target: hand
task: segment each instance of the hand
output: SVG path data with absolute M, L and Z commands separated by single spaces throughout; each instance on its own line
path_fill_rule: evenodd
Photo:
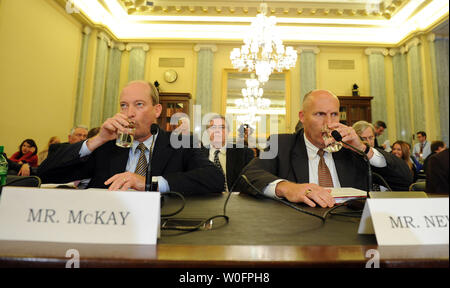
M 29 164 L 25 163 L 26 164 L 23 164 L 20 170 L 17 175 L 20 176 L 29 176 L 30 174 L 30 168 Z
M 143 191 L 145 190 L 145 177 L 138 174 L 133 173 L 129 172 L 125 172 L 123 173 L 117 174 L 113 176 L 103 183 L 106 185 L 110 185 L 108 190 L 113 191 L 111 190 L 116 190 L 125 191 L 131 188 L 132 189 Z
M 322 208 L 333 207 L 335 203 L 335 199 L 331 195 L 331 189 L 327 189 L 320 186 L 316 184 L 311 183 L 305 184 L 301 184 L 284 181 L 278 183 L 275 190 L 278 197 L 285 197 L 288 201 L 296 203 L 302 202 L 314 208 L 316 205 L 315 203 L 319 204 Z
M 112 118 L 108 118 L 102 125 L 98 134 L 94 137 L 88 140 L 87 145 L 89 150 L 93 151 L 94 150 L 105 143 L 116 138 L 119 131 L 123 131 L 125 127 L 129 126 L 129 122 L 127 116 L 121 113 L 116 113 Z
M 342 141 L 347 143 L 357 148 L 362 151 L 366 151 L 366 144 L 363 143 L 359 136 L 356 132 L 353 127 L 351 127 L 344 125 L 340 123 L 332 123 L 327 126 L 331 129 L 337 131 L 341 134 L 342 138 Z M 374 154 L 374 153 L 371 148 L 367 154 L 368 159 L 371 159 Z M 351 148 L 351 147 L 343 145 L 348 149 L 355 150 Z

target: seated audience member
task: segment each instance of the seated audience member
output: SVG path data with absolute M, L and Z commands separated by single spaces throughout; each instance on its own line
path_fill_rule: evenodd
M 36 144 L 34 140 L 32 139 L 27 139 L 23 141 L 19 147 L 19 151 L 15 153 L 9 158 L 10 160 L 19 164 L 23 164 L 27 163 L 31 167 L 37 167 L 38 165 L 38 158 L 37 153 L 38 149 Z
M 242 142 L 244 143 L 244 146 L 252 149 L 254 153 L 254 157 L 259 157 L 260 152 L 256 144 L 256 138 L 251 135 L 253 134 L 255 129 L 248 124 L 243 124 L 238 128 L 239 138 L 237 141 L 238 144 Z
M 430 193 L 449 194 L 449 149 L 445 149 L 445 150 L 430 156 L 427 166 L 426 175 L 426 192 Z
M 56 144 L 60 143 L 60 139 L 56 136 L 54 136 L 50 138 L 47 146 L 44 150 L 38 153 L 38 165 L 40 165 L 47 157 L 48 156 L 48 152 L 50 145 L 55 144 Z
M 71 144 L 77 143 L 81 141 L 83 141 L 87 139 L 88 132 L 88 128 L 86 126 L 82 125 L 78 125 L 73 128 L 68 136 L 68 142 L 58 143 L 53 144 L 49 146 L 48 153 L 47 157 L 54 154 L 60 149 L 65 148 Z
M 409 144 L 403 141 L 399 140 L 393 144 L 392 149 L 392 154 L 400 159 L 401 159 L 408 165 L 411 175 L 413 175 L 413 182 L 417 182 L 416 181 L 418 177 L 417 172 L 417 170 L 410 156 L 410 148 Z M 408 190 L 403 190 L 406 191 Z
M 233 185 L 243 169 L 254 157 L 253 151 L 247 147 L 240 147 L 227 142 L 228 135 L 230 131 L 230 127 L 227 122 L 224 116 L 216 115 L 210 118 L 207 130 L 209 135 L 209 144 L 202 147 L 209 160 L 220 169 L 225 177 L 226 182 L 226 186 L 224 187 L 224 191 L 228 191 Z
M 223 175 L 204 155 L 200 149 L 172 148 L 170 141 L 170 134 L 162 129 L 155 135 L 150 134 L 150 126 L 156 122 L 162 111 L 162 107 L 159 103 L 159 94 L 153 84 L 145 81 L 134 81 L 127 84 L 121 92 L 119 101 L 121 111 L 105 121 L 101 126 L 99 134 L 85 141 L 79 142 L 60 149 L 53 155 L 49 155 L 39 168 L 38 174 L 43 183 L 67 183 L 75 180 L 91 178 L 87 188 L 109 188 L 109 190 L 145 190 L 145 176 L 148 168 L 149 154 L 149 149 L 153 149 L 152 154 L 152 175 L 157 178 L 158 189 L 160 192 L 177 191 L 185 194 L 222 192 L 224 185 Z M 130 148 L 123 148 L 115 145 L 118 133 L 124 131 L 131 121 L 135 122 L 134 140 Z
M 427 159 L 431 156 L 435 154 L 443 151 L 446 149 L 446 145 L 443 141 L 437 140 L 435 141 L 433 141 L 430 146 L 431 150 L 431 154 L 424 160 L 423 169 L 425 172 L 426 170 L 426 168 L 428 160 Z
M 314 90 L 305 95 L 299 115 L 304 128 L 297 133 L 271 136 L 268 149 L 264 154 L 250 162 L 243 172 L 252 185 L 246 185 L 245 181 L 240 181 L 241 191 L 253 193 L 255 190 L 270 197 L 286 198 L 289 202 L 303 202 L 310 206 L 332 207 L 335 203 L 329 188 L 337 187 L 351 187 L 367 191 L 368 175 L 367 163 L 361 156 L 345 146 L 337 152 L 331 153 L 325 151 L 328 145 L 335 141 L 330 138 L 324 139 L 330 132 L 324 132 L 324 129 L 335 130 L 341 134 L 342 140 L 363 151 L 367 156 L 372 166 L 373 171 L 381 175 L 392 174 L 409 180 L 411 175 L 400 174 L 404 170 L 389 166 L 388 162 L 379 151 L 363 143 L 353 128 L 339 123 L 339 99 L 332 92 L 325 90 Z M 271 152 L 278 151 L 274 157 L 269 157 Z
M 375 129 L 371 123 L 364 121 L 357 121 L 353 126 L 354 129 L 364 143 L 368 144 L 369 146 L 378 150 L 382 154 L 386 161 L 388 167 L 397 167 L 396 169 L 402 170 L 397 173 L 385 173 L 382 178 L 386 181 L 390 188 L 394 191 L 408 191 L 408 189 L 413 180 L 412 175 L 409 177 L 402 177 L 399 175 L 408 175 L 409 171 L 409 166 L 405 162 L 391 154 L 387 152 L 383 149 L 374 147 L 375 133 Z M 384 191 L 385 185 L 382 180 L 375 176 L 372 177 L 373 181 L 373 190 L 377 191 L 380 189 Z
M 416 133 L 418 142 L 414 145 L 413 150 L 412 156 L 416 158 L 416 159 L 419 163 L 423 164 L 423 161 L 427 158 L 430 153 L 431 155 L 431 148 L 430 143 L 426 140 L 427 136 L 425 132 L 424 131 L 420 131 Z
M 383 143 L 382 145 L 379 145 L 377 137 L 382 135 L 387 127 L 387 126 L 385 123 L 385 122 L 379 120 L 374 124 L 375 134 L 374 147 L 376 148 L 380 148 L 385 149 L 386 147 L 387 146 Z

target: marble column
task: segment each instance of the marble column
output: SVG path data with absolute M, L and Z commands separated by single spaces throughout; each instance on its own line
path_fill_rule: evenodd
M 386 109 L 386 89 L 385 66 L 385 58 L 388 54 L 388 50 L 383 48 L 366 48 L 365 53 L 368 57 L 368 63 L 370 86 L 370 92 L 374 99 L 371 101 L 372 121 L 374 123 L 379 120 L 384 121 L 389 129 L 389 126 Z M 384 135 L 378 137 L 378 143 L 382 144 L 387 138 L 387 133 L 382 134 Z
M 82 123 L 83 97 L 85 89 L 85 81 L 87 61 L 88 50 L 89 40 L 89 36 L 92 31 L 87 25 L 82 31 L 83 34 L 82 39 L 80 58 L 78 73 L 77 82 L 77 89 L 75 103 L 75 108 L 73 126 L 76 126 Z
M 149 45 L 145 44 L 139 44 L 131 43 L 126 45 L 126 50 L 129 51 L 129 63 L 128 78 L 128 82 L 136 80 L 145 80 L 145 73 L 146 55 L 149 50 Z
M 316 89 L 317 82 L 316 81 L 316 56 L 320 51 L 319 47 L 313 46 L 300 46 L 296 48 L 300 56 L 300 106 L 303 101 L 304 95 L 313 90 Z
M 108 47 L 111 43 L 111 39 L 103 32 L 99 32 L 97 38 L 97 49 L 95 63 L 94 81 L 92 98 L 91 105 L 91 112 L 90 123 L 89 127 L 99 127 L 102 123 L 102 119 L 103 101 L 105 89 L 106 72 L 107 68 L 109 52 Z
M 421 56 L 420 50 L 418 46 L 420 44 L 420 40 L 418 38 L 414 38 L 405 45 L 407 53 L 408 65 L 410 77 L 410 82 L 412 101 L 412 115 L 414 115 L 413 119 L 413 133 L 417 133 L 419 131 L 426 131 L 426 123 L 424 103 L 424 92 L 422 75 Z
M 212 112 L 212 100 L 213 96 L 212 93 L 213 79 L 214 57 L 213 53 L 217 51 L 217 45 L 209 45 L 199 44 L 194 46 L 194 51 L 198 53 L 197 70 L 196 93 L 195 101 L 196 105 L 201 105 L 201 111 L 202 119 L 205 114 Z M 221 97 L 218 94 L 217 97 Z
M 106 78 L 106 84 L 103 105 L 102 122 L 111 117 L 115 115 L 118 111 L 118 106 L 119 88 L 121 65 L 121 60 L 122 54 L 125 49 L 125 45 L 122 43 L 117 43 L 111 42 L 109 50 L 110 55 L 109 58 L 107 71 Z
M 436 37 L 434 44 L 435 49 L 436 65 L 436 70 L 437 86 L 439 103 L 441 136 L 442 140 L 449 146 L 449 90 L 449 40 L 448 36 L 446 37 Z
M 411 126 L 410 100 L 409 97 L 408 72 L 406 56 L 406 51 L 404 47 L 399 48 L 390 49 L 389 54 L 393 57 L 393 61 L 394 93 L 396 120 L 396 130 L 397 132 L 396 139 L 405 141 L 412 144 L 412 136 L 413 132 Z

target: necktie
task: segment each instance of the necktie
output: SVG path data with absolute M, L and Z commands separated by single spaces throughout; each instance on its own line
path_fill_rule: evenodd
M 147 168 L 147 160 L 145 154 L 146 149 L 147 151 L 147 147 L 142 143 L 140 143 L 137 147 L 138 150 L 140 150 L 140 154 L 137 165 L 135 171 L 135 173 L 140 175 L 142 176 L 146 176 Z
M 420 148 L 420 154 L 422 154 L 423 153 L 424 143 L 421 143 Z
M 218 168 L 219 168 L 222 173 L 224 177 L 224 191 L 228 192 L 227 180 L 226 179 L 224 171 L 221 164 L 220 163 L 218 155 L 220 152 L 220 150 L 216 150 L 214 153 L 214 165 Z
M 316 153 L 320 156 L 320 159 L 318 167 L 318 172 L 319 186 L 324 187 L 333 187 L 333 183 L 332 179 L 331 174 L 326 164 L 323 155 L 324 157 L 324 150 L 322 149 L 318 149 L 320 150 Z

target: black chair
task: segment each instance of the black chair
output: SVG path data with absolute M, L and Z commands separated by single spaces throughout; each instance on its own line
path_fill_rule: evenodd
M 409 188 L 409 191 L 425 191 L 426 187 L 426 181 L 417 181 L 419 182 L 412 183 Z
M 30 187 L 40 187 L 41 183 L 41 179 L 39 177 L 35 176 L 20 176 L 8 175 L 4 186 L 0 186 L 0 193 L 1 195 L 2 188 L 6 186 L 11 186 Z

